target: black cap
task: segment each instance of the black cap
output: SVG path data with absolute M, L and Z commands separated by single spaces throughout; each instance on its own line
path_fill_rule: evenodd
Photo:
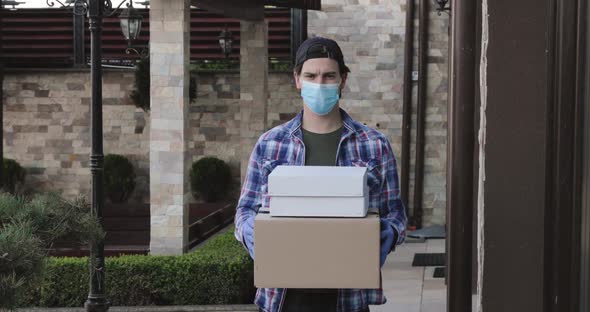
M 330 58 L 335 60 L 339 65 L 341 73 L 346 73 L 350 72 L 349 68 L 345 65 L 342 51 L 336 41 L 327 38 L 319 37 L 313 37 L 304 41 L 297 50 L 295 61 L 295 67 L 299 66 L 309 59 L 318 58 Z

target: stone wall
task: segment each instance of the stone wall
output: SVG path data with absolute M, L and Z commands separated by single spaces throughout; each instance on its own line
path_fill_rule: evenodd
M 201 73 L 197 75 L 197 99 L 191 106 L 191 119 L 192 139 L 190 147 L 194 148 L 192 156 L 194 160 L 204 156 L 215 156 L 220 157 L 229 163 L 234 171 L 234 176 L 238 177 L 240 173 L 240 153 L 238 147 L 240 140 L 239 102 L 240 98 L 239 73 L 214 74 Z M 291 73 L 276 73 L 269 73 L 268 81 L 269 85 L 268 114 L 267 128 L 278 125 L 292 118 L 301 108 L 301 99 L 296 90 Z
M 4 146 L 5 157 L 15 159 L 27 169 L 26 188 L 27 192 L 55 190 L 70 198 L 80 193 L 89 195 L 90 185 L 89 156 L 90 152 L 90 87 L 89 72 L 85 71 L 6 72 L 4 83 Z M 240 175 L 240 155 L 238 147 L 240 139 L 239 108 L 240 91 L 239 82 L 239 73 L 199 73 L 196 78 L 197 88 L 197 98 L 190 106 L 190 126 L 189 153 L 193 161 L 205 156 L 216 156 L 228 162 L 237 180 Z M 149 145 L 150 113 L 137 108 L 129 98 L 129 93 L 133 89 L 134 75 L 131 71 L 108 71 L 104 73 L 103 97 L 104 127 L 104 154 L 114 153 L 128 156 L 135 166 L 137 175 L 137 187 L 131 199 L 138 202 L 149 202 Z M 301 107 L 300 98 L 294 86 L 291 73 L 270 73 L 269 80 L 270 97 L 268 103 L 269 125 L 277 125 L 291 118 Z
M 53 190 L 62 192 L 64 196 L 71 198 L 80 193 L 89 195 L 90 185 L 89 156 L 91 151 L 90 132 L 90 79 L 88 71 L 38 71 L 34 72 L 7 72 L 4 81 L 4 157 L 16 159 L 27 171 L 25 188 L 27 192 Z M 137 174 L 137 190 L 133 196 L 136 201 L 148 200 L 148 177 L 149 167 L 147 150 L 149 145 L 149 118 L 142 110 L 136 109 L 127 96 L 132 87 L 134 76 L 133 72 L 107 71 L 104 75 L 103 93 L 104 153 L 122 154 L 130 158 L 135 165 Z
M 321 36 L 335 39 L 342 48 L 346 63 L 351 70 L 340 105 L 355 118 L 381 131 L 388 136 L 400 166 L 403 93 L 403 78 L 405 35 L 405 1 L 393 0 L 322 0 L 322 11 L 308 11 L 308 31 L 310 36 Z M 447 42 L 448 14 L 439 15 L 432 11 L 429 30 L 430 34 L 428 53 L 428 85 L 426 131 L 424 192 L 423 201 L 424 214 L 423 225 L 440 224 L 445 223 L 446 181 L 447 86 Z M 411 156 L 409 206 L 412 210 L 415 152 L 415 114 L 412 120 L 412 140 Z M 416 110 L 416 91 L 414 86 L 414 115 Z M 416 3 L 416 19 L 418 15 L 418 4 Z M 416 27 L 415 31 L 416 37 L 418 32 Z M 417 70 L 416 63 L 413 70 Z

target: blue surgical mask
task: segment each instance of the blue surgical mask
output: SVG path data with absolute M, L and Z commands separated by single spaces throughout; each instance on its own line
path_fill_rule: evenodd
M 334 84 L 321 84 L 313 83 L 308 81 L 302 80 L 302 84 L 301 95 L 305 103 L 311 111 L 320 116 L 327 115 L 334 107 L 339 100 L 340 88 L 340 83 Z

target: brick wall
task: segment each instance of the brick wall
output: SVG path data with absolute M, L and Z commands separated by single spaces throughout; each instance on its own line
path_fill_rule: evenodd
M 90 152 L 90 81 L 88 71 L 40 71 L 36 72 L 6 72 L 4 83 L 4 147 L 5 157 L 15 159 L 27 169 L 26 188 L 29 192 L 55 190 L 70 198 L 80 193 L 89 195 L 90 185 L 89 156 Z M 239 73 L 198 73 L 197 78 L 197 99 L 190 106 L 190 124 L 191 132 L 189 144 L 192 161 L 207 156 L 216 156 L 228 162 L 232 168 L 234 175 L 238 180 L 240 169 L 239 134 Z M 134 75 L 132 71 L 105 71 L 103 80 L 104 144 L 104 154 L 115 153 L 127 156 L 135 165 L 137 176 L 137 185 L 131 200 L 149 203 L 149 131 L 150 113 L 137 108 L 128 96 L 133 87 Z M 269 80 L 270 97 L 269 102 L 269 124 L 276 125 L 290 119 L 301 107 L 300 98 L 292 84 L 292 73 L 270 73 Z
M 90 185 L 89 156 L 91 151 L 90 134 L 90 81 L 88 72 L 73 71 L 34 72 L 6 73 L 4 84 L 4 157 L 16 159 L 27 170 L 26 187 L 28 191 L 60 190 L 66 197 L 74 197 L 80 192 L 89 195 Z M 104 154 L 113 153 L 126 155 L 135 164 L 138 178 L 135 200 L 143 200 L 148 198 L 147 193 L 148 158 L 147 153 L 149 134 L 146 130 L 150 119 L 140 110 L 136 109 L 127 96 L 132 86 L 134 76 L 132 72 L 111 72 L 105 72 L 103 89 L 104 105 Z

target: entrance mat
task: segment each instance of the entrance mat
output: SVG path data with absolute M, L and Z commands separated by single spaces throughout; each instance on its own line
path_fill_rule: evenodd
M 413 260 L 412 265 L 413 266 L 444 266 L 445 264 L 445 253 L 416 253 Z
M 434 270 L 433 278 L 444 278 L 445 276 L 445 267 L 436 267 Z
M 413 231 L 408 231 L 407 236 L 410 237 L 414 238 L 437 239 L 442 239 L 446 237 L 445 228 L 443 225 L 432 225 L 434 226 L 425 227 L 421 229 Z

